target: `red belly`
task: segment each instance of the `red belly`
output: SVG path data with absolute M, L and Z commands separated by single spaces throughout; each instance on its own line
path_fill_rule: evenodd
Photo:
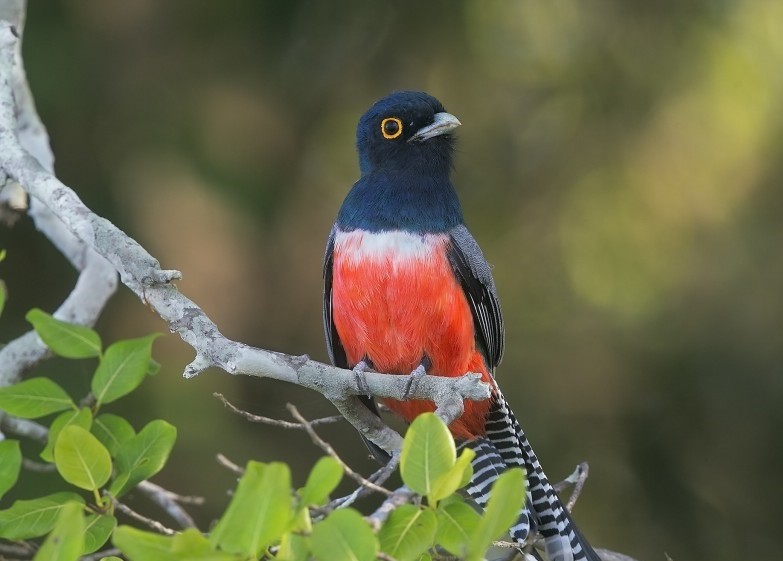
M 427 236 L 415 251 L 400 251 L 393 246 L 369 251 L 363 246 L 365 234 L 355 232 L 338 238 L 334 253 L 332 299 L 333 319 L 351 367 L 367 356 L 379 372 L 407 375 L 418 366 L 425 355 L 431 360 L 429 374 L 454 377 L 470 372 L 480 372 L 487 383 L 491 380 L 482 356 L 475 348 L 473 319 L 465 296 L 454 276 L 445 254 L 446 236 Z M 484 433 L 484 422 L 489 405 L 489 400 L 484 402 L 466 401 L 464 415 L 450 426 L 452 433 L 459 438 L 470 438 Z M 417 400 L 402 401 L 384 400 L 387 406 L 409 422 L 421 412 L 435 410 L 432 402 Z

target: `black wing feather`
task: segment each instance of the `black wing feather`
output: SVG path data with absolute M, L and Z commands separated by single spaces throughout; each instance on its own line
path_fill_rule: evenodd
M 476 341 L 483 353 L 489 367 L 493 371 L 502 359 L 504 347 L 504 323 L 494 282 L 490 269 L 476 241 L 463 224 L 449 231 L 450 241 L 447 253 L 453 271 L 460 283 L 470 306 L 476 330 Z
M 341 342 L 332 318 L 332 306 L 333 256 L 336 228 L 337 227 L 333 227 L 328 238 L 324 261 L 323 276 L 324 282 L 323 305 L 323 317 L 324 327 L 327 343 L 327 349 L 331 362 L 336 366 L 342 368 L 349 368 L 346 354 Z

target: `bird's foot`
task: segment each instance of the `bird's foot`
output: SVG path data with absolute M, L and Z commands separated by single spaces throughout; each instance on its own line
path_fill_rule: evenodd
M 352 371 L 353 371 L 356 383 L 358 388 L 361 393 L 367 395 L 367 397 L 372 397 L 365 376 L 365 372 L 373 370 L 372 362 L 368 359 L 363 359 L 353 367 Z
M 414 384 L 420 379 L 427 373 L 427 368 L 424 361 L 418 366 L 408 375 L 404 393 L 403 395 L 403 399 L 408 399 Z

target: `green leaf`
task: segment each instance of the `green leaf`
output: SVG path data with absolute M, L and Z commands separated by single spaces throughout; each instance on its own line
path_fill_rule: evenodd
M 475 452 L 472 449 L 464 448 L 455 464 L 447 472 L 436 478 L 432 486 L 432 490 L 427 499 L 433 504 L 453 494 L 456 490 L 465 485 L 470 481 L 473 471 L 471 463 L 475 456 Z
M 7 289 L 5 283 L 0 278 L 0 315 L 2 314 L 7 298 Z
M 456 448 L 451 434 L 443 421 L 433 413 L 425 413 L 418 416 L 410 426 L 405 437 L 402 449 L 400 463 L 400 469 L 403 482 L 415 492 L 424 495 L 430 495 L 438 478 L 449 471 L 456 462 Z
M 85 525 L 84 544 L 82 554 L 87 554 L 95 552 L 103 546 L 108 540 L 117 523 L 115 516 L 91 514 L 86 517 Z
M 67 492 L 62 492 L 30 500 L 16 500 L 10 508 L 0 511 L 0 537 L 12 540 L 20 540 L 38 537 L 48 533 L 54 525 L 58 515 L 65 504 L 72 501 L 84 504 L 83 500 L 78 494 Z
M 312 530 L 312 521 L 309 509 L 299 501 L 299 503 L 287 531 L 302 534 L 309 535 Z
M 18 441 L 14 440 L 4 440 L 0 442 L 0 499 L 10 489 L 14 486 L 18 478 L 21 469 L 22 457 Z
M 155 375 L 159 372 L 161 368 L 161 364 L 154 359 L 155 358 L 151 358 L 147 366 L 146 373 L 151 376 Z
M 315 465 L 311 471 L 304 487 L 299 490 L 300 506 L 320 505 L 324 504 L 328 498 L 341 481 L 343 473 L 342 467 L 334 458 L 327 456 L 321 458 Z
M 120 526 L 113 532 L 112 543 L 119 549 L 132 561 L 182 561 L 179 557 L 171 552 L 172 537 L 151 533 L 127 526 Z
M 392 512 L 378 534 L 381 550 L 398 561 L 415 561 L 423 553 L 433 545 L 437 527 L 437 521 L 435 513 L 430 509 L 422 509 L 413 505 L 402 505 Z
M 0 409 L 11 415 L 27 419 L 33 419 L 71 408 L 75 410 L 76 406 L 66 392 L 57 384 L 49 378 L 34 377 L 13 385 L 0 388 Z
M 290 471 L 287 465 L 280 463 L 271 463 L 267 464 L 251 461 L 247 464 L 245 473 L 240 480 L 235 493 L 228 507 L 210 535 L 210 542 L 224 551 L 258 557 L 264 549 L 274 542 L 278 541 L 291 522 L 291 492 Z
M 26 318 L 28 322 L 32 324 L 39 336 L 54 353 L 65 358 L 86 358 L 99 356 L 101 351 L 101 341 L 99 335 L 89 327 L 68 323 L 57 319 L 40 309 L 34 308 L 27 313 Z
M 63 506 L 57 518 L 56 524 L 34 557 L 32 561 L 77 561 L 81 555 L 84 544 L 84 526 L 83 505 L 77 502 L 69 502 Z
M 438 506 L 436 513 L 438 525 L 435 541 L 441 546 L 454 555 L 460 557 L 464 556 L 472 535 L 479 523 L 480 515 L 470 506 L 464 503 L 458 495 L 452 495 L 449 499 L 442 501 Z
M 211 545 L 208 539 L 197 530 L 190 528 L 177 535 L 173 536 L 172 543 L 172 552 L 177 554 L 179 557 L 198 555 L 213 551 Z
M 185 530 L 181 533 L 173 536 L 171 547 L 171 552 L 175 554 L 178 559 L 190 561 L 239 561 L 235 555 L 230 553 L 214 551 L 208 539 L 201 534 L 198 530 L 191 528 Z
M 102 414 L 95 419 L 92 426 L 91 431 L 108 450 L 112 457 L 116 456 L 122 444 L 134 438 L 136 434 L 131 424 L 125 418 L 112 414 Z
M 378 540 L 369 525 L 357 511 L 350 509 L 341 509 L 332 512 L 328 517 L 314 526 L 311 538 L 312 554 L 320 561 L 374 561 L 379 549 Z
M 40 454 L 40 458 L 51 463 L 54 459 L 54 446 L 61 431 L 67 426 L 74 425 L 89 430 L 92 423 L 92 413 L 89 408 L 83 408 L 76 411 L 65 411 L 55 418 L 50 427 L 47 445 Z
M 307 561 L 310 557 L 310 541 L 308 537 L 292 532 L 288 532 L 283 535 L 277 555 L 275 559 L 279 561 Z
M 147 373 L 151 358 L 151 349 L 153 341 L 161 335 L 156 333 L 140 338 L 120 341 L 109 346 L 101 360 L 92 380 L 91 389 L 99 405 L 111 402 L 133 391 L 143 380 Z
M 525 479 L 523 471 L 519 468 L 511 468 L 500 475 L 493 485 L 487 505 L 468 546 L 467 561 L 478 561 L 482 559 L 486 550 L 493 540 L 505 533 L 517 520 L 525 499 Z
M 117 476 L 110 487 L 110 491 L 115 497 L 119 497 L 142 481 L 148 479 L 160 471 L 165 465 L 176 439 L 176 428 L 163 420 L 154 420 L 146 425 L 136 436 L 123 442 L 117 452 L 115 461 Z
M 64 428 L 57 439 L 54 449 L 55 466 L 62 477 L 69 483 L 85 490 L 96 490 L 101 488 L 109 479 L 111 475 L 112 465 L 108 450 L 90 433 L 82 427 L 71 425 Z

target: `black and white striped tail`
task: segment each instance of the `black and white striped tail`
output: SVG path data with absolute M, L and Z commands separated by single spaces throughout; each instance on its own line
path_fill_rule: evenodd
M 487 418 L 485 438 L 479 438 L 464 444 L 473 448 L 477 455 L 473 462 L 474 476 L 467 490 L 470 497 L 482 507 L 487 504 L 489 488 L 507 466 L 523 466 L 526 472 L 527 499 L 517 523 L 510 529 L 510 534 L 517 542 L 524 543 L 537 528 L 545 541 L 545 551 L 549 561 L 600 561 L 599 557 L 581 534 L 546 477 L 534 452 L 501 392 L 495 387 L 493 404 Z
M 479 438 L 462 443 L 459 448 L 469 447 L 477 454 L 472 462 L 473 476 L 466 490 L 467 494 L 483 509 L 487 504 L 491 487 L 503 471 L 508 467 L 499 454 L 492 441 L 486 438 Z M 510 528 L 509 532 L 513 539 L 520 543 L 525 543 L 530 535 L 535 533 L 537 520 L 530 510 L 529 488 L 527 478 L 525 484 L 528 497 L 515 525 Z

